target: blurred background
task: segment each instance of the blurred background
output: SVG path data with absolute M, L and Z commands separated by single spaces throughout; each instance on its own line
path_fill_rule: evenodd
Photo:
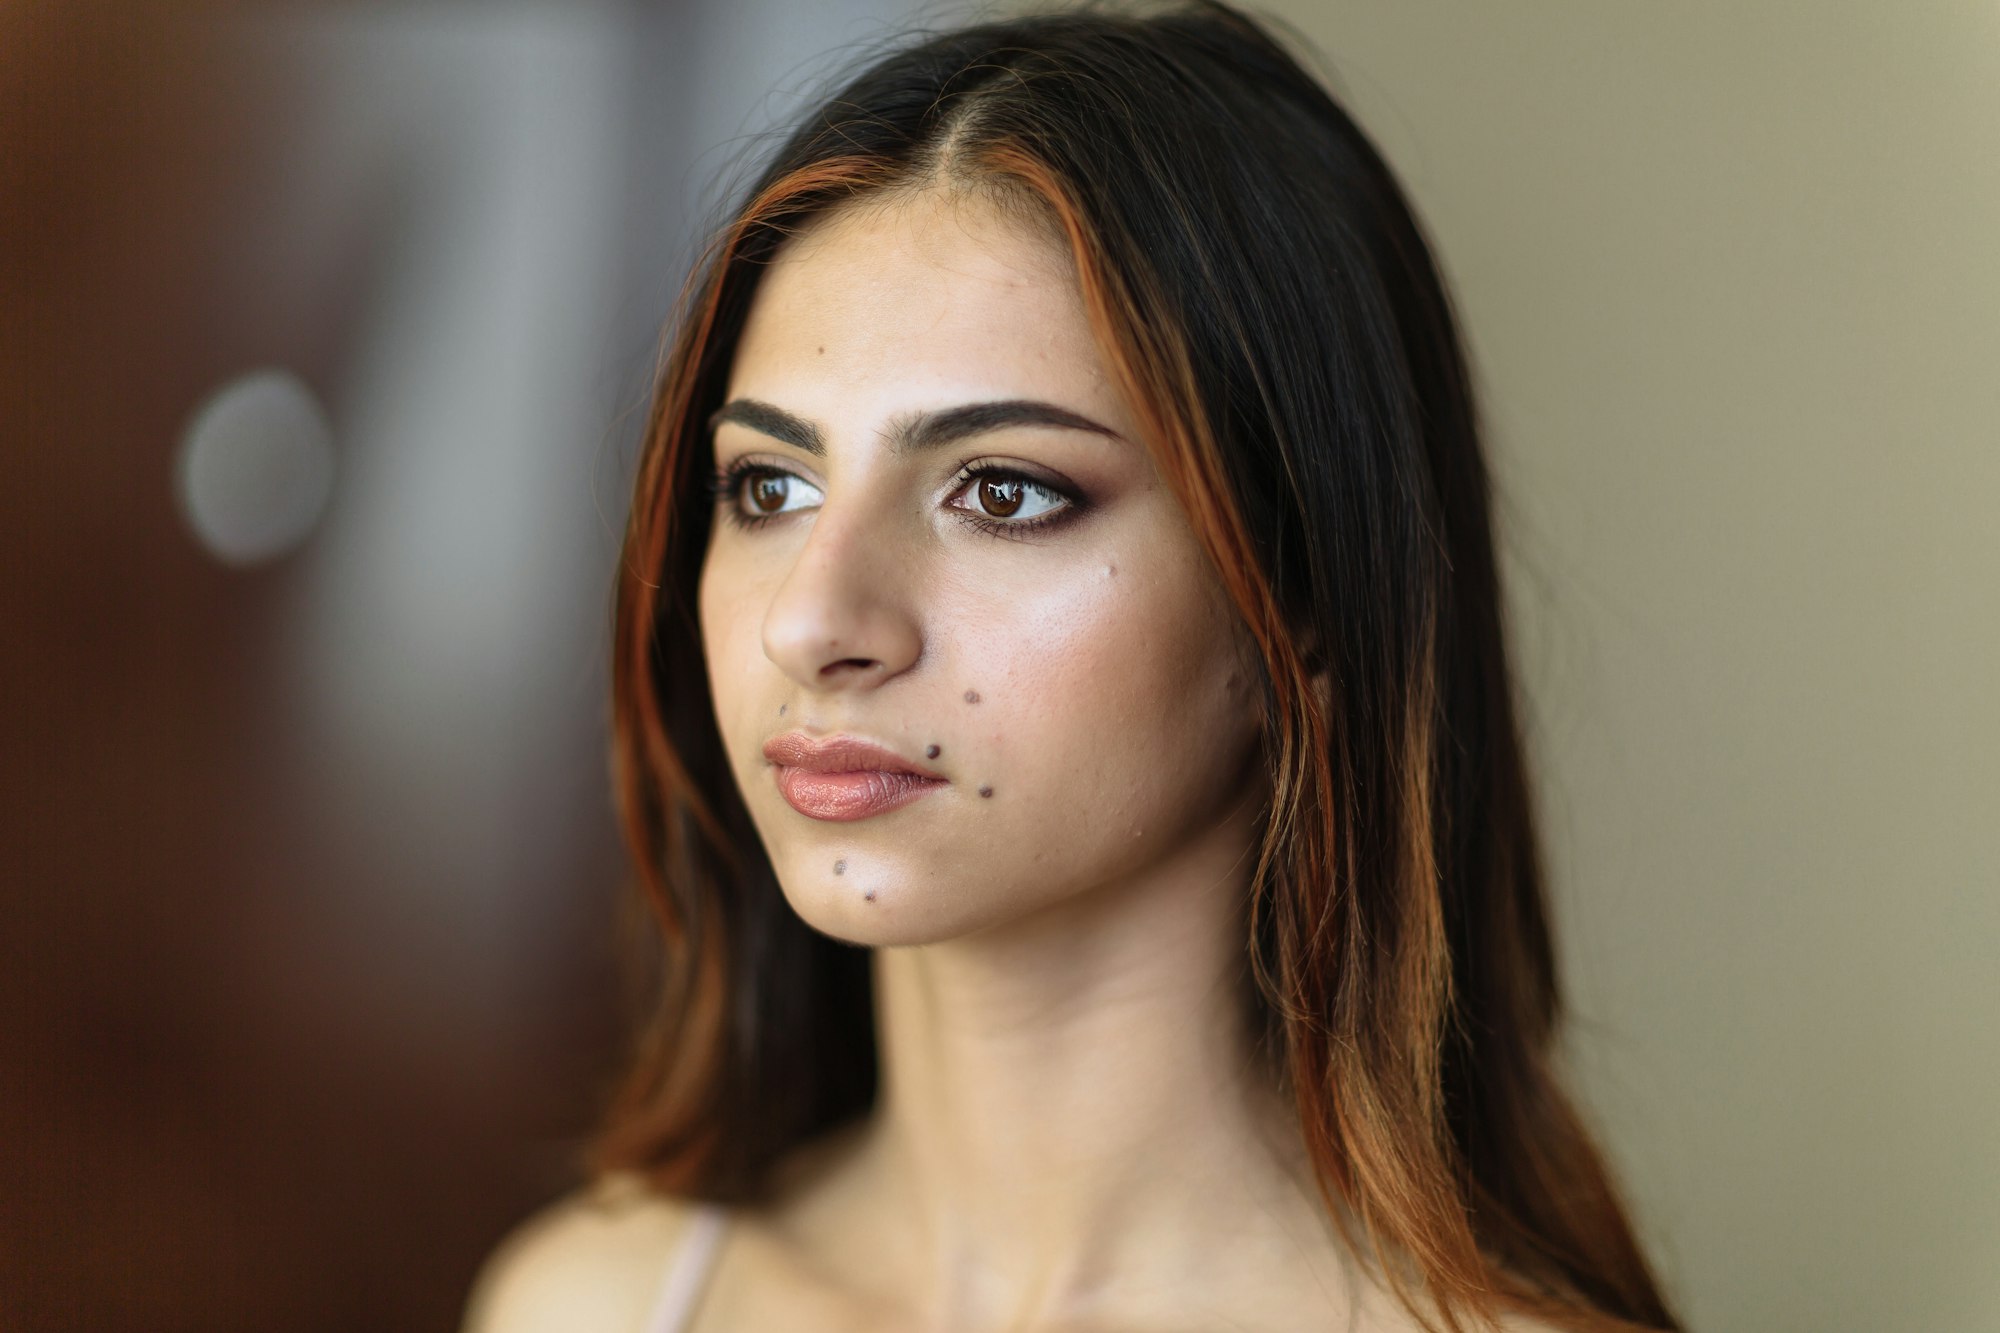
M 821 77 L 915 22 L 954 22 L 970 7 L 874 0 L 720 0 L 257 6 L 0 0 L 0 1329 L 447 1330 L 480 1259 L 509 1224 L 576 1182 L 576 1153 L 622 1049 L 614 922 L 622 874 L 604 764 L 610 576 L 657 339 L 703 227 Z M 1485 385 L 1507 578 L 1577 1022 L 1569 1054 L 1673 1293 L 1698 1330 L 2000 1329 L 2000 167 L 2000 8 L 1989 0 L 1678 6 L 1287 0 L 1265 6 L 1317 45 L 1320 69 L 1394 162 L 1435 236 Z

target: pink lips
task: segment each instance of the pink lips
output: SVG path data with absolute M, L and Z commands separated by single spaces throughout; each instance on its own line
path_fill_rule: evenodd
M 817 741 L 801 732 L 788 732 L 772 739 L 763 747 L 763 755 L 776 766 L 776 783 L 783 798 L 800 814 L 826 821 L 856 821 L 898 808 L 947 783 L 944 777 L 879 745 L 840 735 Z

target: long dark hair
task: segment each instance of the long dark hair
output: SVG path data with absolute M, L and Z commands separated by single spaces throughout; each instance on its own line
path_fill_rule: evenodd
M 1421 230 L 1389 169 L 1365 136 L 1263 26 L 1226 5 L 1199 1 L 1138 14 L 1092 6 L 934 34 L 876 61 L 804 117 L 715 237 L 677 311 L 637 479 L 617 595 L 613 761 L 623 823 L 663 945 L 653 1017 L 597 1149 L 600 1168 L 640 1171 L 666 1191 L 723 1200 L 756 1197 L 787 1151 L 870 1108 L 877 1074 L 867 952 L 815 934 L 789 909 L 734 785 L 712 712 L 694 607 L 708 525 L 706 416 L 718 405 L 759 276 L 785 240 L 846 201 L 931 188 L 971 191 L 1027 211 L 1073 253 L 1098 344 L 1264 659 L 1271 804 L 1254 880 L 1246 954 L 1272 1066 L 1292 1096 L 1328 1209 L 1425 1324 L 1452 1329 L 1515 1308 L 1576 1328 L 1675 1327 L 1596 1148 L 1553 1068 L 1560 999 L 1509 667 L 1474 396 L 1449 301 Z

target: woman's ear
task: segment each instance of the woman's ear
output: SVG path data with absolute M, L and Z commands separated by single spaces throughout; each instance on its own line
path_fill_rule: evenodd
M 1313 665 L 1309 675 L 1309 682 L 1318 708 L 1322 715 L 1330 713 L 1333 707 L 1331 668 L 1323 664 Z
M 1332 670 L 1319 633 L 1311 626 L 1297 627 L 1297 640 L 1310 690 L 1321 713 L 1325 714 L 1332 709 Z

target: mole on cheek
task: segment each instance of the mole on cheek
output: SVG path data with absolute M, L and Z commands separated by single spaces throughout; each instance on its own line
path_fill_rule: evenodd
M 983 798 L 990 798 L 993 793 L 993 787 L 984 785 L 978 789 L 978 794 Z
M 778 712 L 778 716 L 785 716 L 787 709 L 787 705 L 780 705 Z
M 967 690 L 963 697 L 965 702 L 969 704 L 976 704 L 980 702 L 980 695 L 975 691 L 971 690 Z
M 876 900 L 876 890 L 869 890 L 864 893 L 864 900 L 872 902 Z
M 844 875 L 846 864 L 844 859 L 835 861 L 833 868 L 833 873 L 837 875 Z
M 931 744 L 927 746 L 925 753 L 927 758 L 935 758 L 939 756 L 941 752 L 941 747 L 936 744 Z

